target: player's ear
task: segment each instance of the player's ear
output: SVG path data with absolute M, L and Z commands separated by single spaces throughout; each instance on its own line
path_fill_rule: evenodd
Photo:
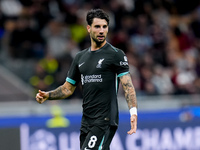
M 90 30 L 91 26 L 89 25 L 87 25 L 87 29 L 90 34 Z

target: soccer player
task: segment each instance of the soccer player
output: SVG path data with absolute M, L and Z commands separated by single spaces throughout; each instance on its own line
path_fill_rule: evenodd
M 128 62 L 127 58 L 122 50 L 116 48 L 106 41 L 108 31 L 109 21 L 109 17 L 103 10 L 99 9 L 93 9 L 88 12 L 86 18 L 88 24 L 87 26 L 87 30 L 90 35 L 91 41 L 91 46 L 84 50 L 79 52 L 74 59 L 68 73 L 65 83 L 54 90 L 46 92 L 39 90 L 36 96 L 36 100 L 40 103 L 42 103 L 47 100 L 52 100 L 63 99 L 68 97 L 72 95 L 78 83 L 81 82 L 83 91 L 83 112 L 80 133 L 80 150 L 108 150 L 111 142 L 117 129 L 118 125 L 118 114 L 117 93 L 119 82 L 121 82 L 123 89 L 125 93 L 125 97 L 131 114 L 130 120 L 131 126 L 131 130 L 126 133 L 130 134 L 135 133 L 137 128 L 137 103 L 135 90 L 130 76 Z

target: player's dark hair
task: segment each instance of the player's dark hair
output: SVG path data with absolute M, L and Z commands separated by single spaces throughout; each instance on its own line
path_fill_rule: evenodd
M 86 20 L 89 26 L 90 25 L 93 23 L 93 20 L 94 18 L 105 19 L 107 22 L 109 26 L 109 17 L 106 12 L 101 9 L 90 9 L 92 10 L 88 11 L 86 18 Z

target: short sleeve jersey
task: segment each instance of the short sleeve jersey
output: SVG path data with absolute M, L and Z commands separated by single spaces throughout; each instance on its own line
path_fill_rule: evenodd
M 100 124 L 106 118 L 108 119 L 111 125 L 118 125 L 118 114 L 117 93 L 119 81 L 118 77 L 125 75 L 129 72 L 129 68 L 127 58 L 122 50 L 113 47 L 110 43 L 106 43 L 100 50 L 92 51 L 88 48 L 78 53 L 74 59 L 68 73 L 66 80 L 71 84 L 76 85 L 81 81 L 83 92 L 83 116 L 84 116 L 92 120 L 94 124 Z

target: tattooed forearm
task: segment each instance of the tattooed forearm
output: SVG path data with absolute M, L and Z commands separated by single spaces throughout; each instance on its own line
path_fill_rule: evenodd
M 122 85 L 123 88 L 125 93 L 125 96 L 129 109 L 133 107 L 137 107 L 137 102 L 135 90 L 131 80 L 130 74 L 126 74 L 128 75 L 125 75 L 121 77 L 120 78 Z
M 61 86 L 60 86 L 54 90 L 50 91 L 49 93 L 49 97 L 48 99 L 50 100 L 63 99 L 68 97 L 73 94 L 74 90 L 75 90 L 75 86 L 71 86 L 70 84 L 65 84 Z
M 65 95 L 62 90 L 62 86 L 58 87 L 58 88 L 54 90 L 49 92 L 49 98 L 48 99 L 50 100 L 61 99 L 65 97 Z

